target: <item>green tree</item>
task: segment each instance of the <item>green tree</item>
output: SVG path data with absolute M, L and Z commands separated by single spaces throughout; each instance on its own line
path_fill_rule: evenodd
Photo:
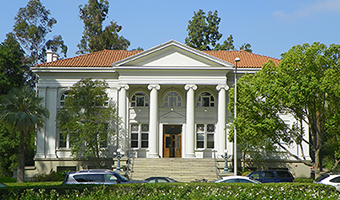
M 82 79 L 74 85 L 68 92 L 68 96 L 66 97 L 64 107 L 57 113 L 57 123 L 62 135 L 65 137 L 69 134 L 70 146 L 72 149 L 72 155 L 76 158 L 88 160 L 89 159 L 94 159 L 96 167 L 98 168 L 102 167 L 100 159 L 106 156 L 105 148 L 100 147 L 107 147 L 109 139 L 112 137 L 115 131 L 116 111 L 114 105 L 110 102 L 106 93 L 107 83 L 103 81 L 88 79 Z
M 53 27 L 57 22 L 54 18 L 50 18 L 50 11 L 45 8 L 41 3 L 40 0 L 30 0 L 25 8 L 20 8 L 15 18 L 14 32 L 16 36 L 19 40 L 22 46 L 27 52 L 30 62 L 33 66 L 40 62 L 46 62 L 46 57 L 45 53 L 48 43 L 50 48 L 56 50 L 61 50 L 60 53 L 66 56 L 67 48 L 62 41 L 61 36 L 55 36 L 53 39 L 46 42 L 46 36 L 51 32 Z M 58 53 L 57 51 L 54 52 Z
M 199 50 L 236 50 L 234 44 L 233 36 L 231 35 L 221 44 L 217 43 L 223 36 L 219 31 L 219 24 L 221 20 L 218 16 L 217 9 L 213 13 L 209 10 L 207 17 L 205 12 L 201 8 L 198 12 L 194 12 L 194 16 L 192 18 L 189 22 L 187 29 L 188 33 L 188 37 L 185 38 L 185 44 L 191 47 L 195 48 Z M 239 49 L 245 51 L 252 52 L 250 43 L 248 43 L 242 45 Z
M 25 67 L 23 62 L 24 58 L 24 52 L 20 46 L 21 45 L 17 42 L 13 33 L 8 33 L 6 39 L 4 42 L 0 44 L 0 95 L 6 94 L 14 87 L 20 87 L 24 85 L 25 81 L 25 72 L 27 68 Z
M 76 54 L 81 54 L 90 53 L 106 49 L 111 50 L 126 50 L 130 44 L 130 42 L 122 36 L 117 35 L 122 30 L 122 26 L 116 25 L 118 24 L 111 20 L 110 24 L 103 29 L 103 23 L 107 17 L 109 8 L 109 2 L 106 0 L 89 0 L 87 4 L 79 6 L 80 19 L 84 22 L 84 29 L 82 38 L 80 42 L 77 46 L 79 50 Z
M 41 128 L 44 124 L 45 118 L 49 117 L 49 113 L 47 109 L 42 105 L 43 98 L 36 97 L 36 93 L 29 87 L 24 86 L 20 88 L 14 88 L 6 95 L 1 97 L 0 110 L 0 122 L 16 130 L 19 134 L 18 162 L 17 181 L 22 183 L 24 180 L 25 152 L 25 144 L 32 138 L 32 134 L 34 134 L 36 128 Z
M 238 87 L 237 120 L 232 124 L 237 126 L 238 139 L 247 138 L 245 142 L 255 145 L 264 140 L 272 142 L 272 144 L 280 147 L 293 157 L 309 166 L 313 166 L 317 177 L 322 169 L 321 162 L 321 151 L 327 144 L 327 149 L 329 144 L 328 140 L 335 138 L 339 138 L 339 133 L 340 108 L 338 105 L 340 98 L 340 70 L 339 66 L 340 50 L 340 45 L 331 45 L 327 48 L 324 44 L 314 43 L 311 45 L 307 44 L 295 46 L 282 55 L 282 59 L 278 66 L 275 66 L 272 61 L 267 62 L 261 70 L 254 75 L 247 74 L 241 78 L 238 83 Z M 284 144 L 289 145 L 298 145 L 302 148 L 302 143 L 307 143 L 312 151 L 312 161 L 309 161 L 303 154 L 301 158 L 289 151 Z M 340 160 L 339 143 L 335 142 L 332 146 L 333 165 L 330 169 L 334 169 Z M 287 125 L 284 120 L 283 114 L 289 114 L 294 117 L 296 122 L 291 126 Z M 308 124 L 310 139 L 307 140 L 303 138 L 307 134 L 303 124 Z M 229 109 L 232 109 L 234 105 L 233 100 L 229 104 Z M 234 94 L 231 90 L 231 99 L 234 98 Z

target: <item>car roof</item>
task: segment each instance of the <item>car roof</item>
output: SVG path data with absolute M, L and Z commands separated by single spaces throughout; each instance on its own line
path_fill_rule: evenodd
M 70 172 L 67 174 L 78 174 L 85 173 L 83 174 L 88 173 L 112 173 L 116 174 L 117 173 L 113 171 L 108 169 L 91 169 L 87 170 L 82 170 L 75 172 Z
M 249 177 L 243 176 L 225 176 L 221 178 L 223 179 L 227 179 L 240 178 L 249 179 Z

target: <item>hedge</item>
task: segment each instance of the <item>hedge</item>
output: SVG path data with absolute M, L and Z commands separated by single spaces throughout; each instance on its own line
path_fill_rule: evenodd
M 0 188 L 0 199 L 24 199 L 67 199 L 69 200 L 76 199 L 158 199 L 218 199 L 295 199 L 340 199 L 340 193 L 336 191 L 334 187 L 319 184 L 307 183 L 272 183 L 264 184 L 228 183 L 160 183 L 156 184 L 148 183 L 142 184 L 128 184 L 106 185 L 57 185 L 49 184 L 46 186 L 12 186 L 4 188 Z

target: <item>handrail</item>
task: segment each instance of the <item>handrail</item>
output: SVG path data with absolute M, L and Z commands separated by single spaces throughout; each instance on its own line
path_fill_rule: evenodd
M 134 156 L 132 156 L 130 155 L 134 153 L 130 150 L 132 149 L 129 149 L 128 152 L 127 166 L 126 170 L 125 175 L 128 179 L 132 179 L 132 175 L 133 173 L 132 174 L 134 163 Z
M 219 175 L 218 166 L 216 155 L 216 150 L 212 150 L 212 151 L 214 155 L 215 167 L 217 179 L 218 178 L 222 177 Z

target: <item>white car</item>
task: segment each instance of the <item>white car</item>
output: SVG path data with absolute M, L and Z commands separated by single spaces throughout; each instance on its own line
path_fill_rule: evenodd
M 211 182 L 218 183 L 252 183 L 257 184 L 261 182 L 253 180 L 248 177 L 242 176 L 225 176 L 220 179 L 213 181 Z
M 322 175 L 315 180 L 314 182 L 317 183 L 321 184 L 330 185 L 334 186 L 336 189 L 337 190 L 340 192 L 340 174 L 332 174 L 334 175 L 324 174 L 326 175 Z

